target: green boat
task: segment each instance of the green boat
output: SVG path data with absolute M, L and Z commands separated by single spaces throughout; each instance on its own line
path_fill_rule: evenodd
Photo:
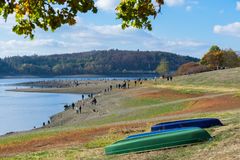
M 209 134 L 208 132 L 203 129 L 197 127 L 193 127 L 186 130 L 177 130 L 173 132 L 165 132 L 157 134 L 150 134 L 149 136 L 137 137 L 135 138 L 125 139 L 118 141 L 111 145 L 106 147 L 104 152 L 108 155 L 115 154 L 123 154 L 131 152 L 141 152 L 145 151 L 154 150 L 165 148 L 169 148 L 174 147 L 201 142 L 209 140 L 212 138 Z

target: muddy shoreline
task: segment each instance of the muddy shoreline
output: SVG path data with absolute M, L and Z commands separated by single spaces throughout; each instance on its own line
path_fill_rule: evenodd
M 16 88 L 14 89 L 6 90 L 8 91 L 21 92 L 31 92 L 50 93 L 65 93 L 84 94 L 97 94 L 103 92 L 104 92 L 110 88 L 111 85 L 113 89 L 117 87 L 116 86 L 120 84 L 122 85 L 125 82 L 118 80 L 93 80 L 89 81 L 69 80 L 54 80 L 52 81 L 40 81 L 34 82 L 18 83 Z M 29 87 L 27 88 L 24 87 Z
M 68 107 L 63 106 L 63 111 L 55 114 L 49 117 L 50 123 L 48 123 L 48 120 L 44 121 L 45 125 L 36 129 L 60 126 L 67 124 L 70 124 L 78 122 L 105 116 L 109 114 L 109 110 L 104 107 L 108 105 L 108 101 L 112 99 L 107 97 L 109 96 L 121 93 L 127 90 L 137 88 L 142 86 L 143 80 L 92 80 L 87 81 L 67 80 L 60 80 L 58 81 L 55 80 L 51 81 L 39 81 L 35 82 L 19 83 L 17 87 L 7 91 L 22 92 L 26 92 L 49 93 L 60 93 L 81 94 L 85 95 L 82 101 L 82 98 L 75 102 L 68 102 Z M 97 100 L 97 104 L 93 105 L 92 101 L 95 97 Z M 82 113 L 78 115 L 79 110 L 80 106 L 82 110 Z M 124 87 L 119 87 L 125 84 L 123 83 L 128 84 Z M 18 134 L 16 133 L 9 133 L 12 134 Z M 137 82 L 135 86 L 135 81 Z M 24 88 L 27 86 L 29 88 Z

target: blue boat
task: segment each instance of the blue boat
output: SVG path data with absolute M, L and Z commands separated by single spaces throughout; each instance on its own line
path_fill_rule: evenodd
M 137 134 L 131 135 L 125 138 L 126 139 L 138 138 L 150 136 L 159 134 L 168 133 L 174 132 L 187 130 L 191 130 L 196 128 L 200 128 L 198 127 L 188 127 L 184 128 L 180 128 L 172 129 L 162 130 L 150 132 L 148 132 Z
M 209 128 L 215 126 L 223 126 L 223 125 L 219 119 L 213 118 L 201 118 L 199 119 L 195 119 L 183 120 L 168 122 L 160 123 L 155 125 L 151 127 L 151 130 L 152 132 L 161 130 L 172 129 L 187 127 L 192 127 Z

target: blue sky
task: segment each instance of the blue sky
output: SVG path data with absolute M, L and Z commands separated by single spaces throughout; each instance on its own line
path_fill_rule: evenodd
M 11 28 L 14 24 L 14 20 L 13 16 L 9 17 L 7 24 L 0 18 L 0 57 L 19 55 L 30 55 L 37 54 L 42 55 L 68 53 L 95 50 L 110 49 L 115 48 L 129 50 L 155 50 L 172 52 L 183 55 L 187 55 L 197 57 L 201 57 L 208 49 L 213 44 L 219 45 L 223 49 L 228 48 L 232 48 L 233 50 L 240 51 L 240 0 L 165 0 L 166 4 L 162 8 L 162 12 L 153 22 L 153 31 L 139 30 L 132 28 L 127 29 L 123 31 L 120 26 L 121 21 L 116 19 L 114 9 L 119 1 L 117 0 L 95 0 L 99 10 L 98 14 L 79 14 L 78 19 L 78 23 L 74 26 L 64 26 L 54 32 L 44 32 L 37 29 L 35 40 L 26 39 L 22 36 L 18 36 L 11 32 Z

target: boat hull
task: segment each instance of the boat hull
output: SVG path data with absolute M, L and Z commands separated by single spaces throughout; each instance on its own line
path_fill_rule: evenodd
M 168 129 L 180 128 L 187 127 L 192 127 L 209 128 L 215 126 L 221 126 L 223 125 L 219 119 L 213 118 L 200 118 L 202 119 L 197 119 L 183 120 L 170 122 L 160 123 L 155 125 L 151 127 L 151 131 L 156 131 Z
M 172 132 L 167 132 L 148 136 L 126 139 L 117 142 L 105 148 L 105 152 L 107 155 L 116 154 L 123 154 L 131 152 L 140 152 L 159 149 L 164 148 L 168 148 L 180 146 L 194 143 L 206 141 L 210 139 L 211 139 L 211 137 L 208 132 L 200 128 L 193 128 L 189 130 L 184 130 Z
M 128 139 L 137 138 L 150 136 L 153 135 L 167 133 L 182 131 L 187 130 L 191 130 L 195 128 L 199 128 L 197 127 L 188 127 L 184 128 L 180 128 L 172 129 L 162 130 L 150 132 L 148 132 L 137 134 L 131 135 L 125 138 Z

